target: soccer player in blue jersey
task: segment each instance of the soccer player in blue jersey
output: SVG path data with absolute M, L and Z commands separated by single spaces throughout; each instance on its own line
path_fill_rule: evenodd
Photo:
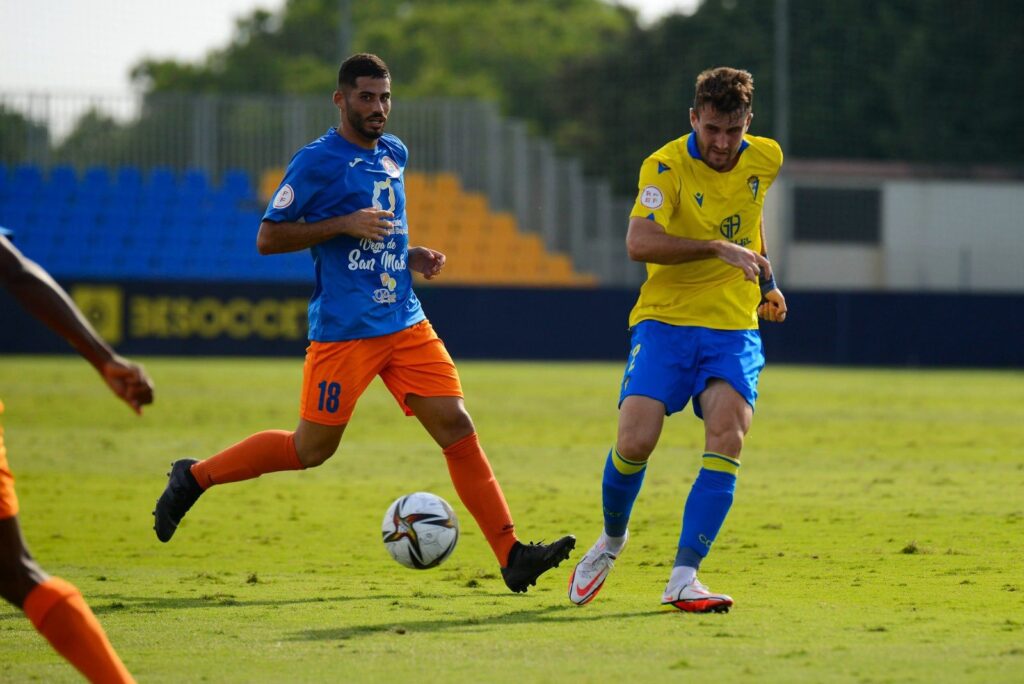
M 620 391 L 617 441 L 606 457 L 602 487 L 604 533 L 575 567 L 569 582 L 569 599 L 580 606 L 594 599 L 627 542 L 630 513 L 642 485 L 647 464 L 661 434 L 665 416 L 681 411 L 692 398 L 694 413 L 704 421 L 705 443 L 701 468 L 686 500 L 674 566 L 662 597 L 662 604 L 689 612 L 727 612 L 734 602 L 728 595 L 713 593 L 697 579 L 697 570 L 713 544 L 731 506 L 744 437 L 750 427 L 764 355 L 756 316 L 781 323 L 787 311 L 784 297 L 776 285 L 767 256 L 762 212 L 765 195 L 780 170 L 783 152 L 774 140 L 746 134 L 752 119 L 753 78 L 745 71 L 722 66 L 699 74 L 690 119 L 692 132 L 663 146 L 644 161 L 640 170 L 639 191 L 630 219 L 626 241 L 629 258 L 647 263 L 647 277 L 630 317 L 631 347 Z
M 340 124 L 295 154 L 260 226 L 256 244 L 263 255 L 310 249 L 317 283 L 309 304 L 309 337 L 300 402 L 300 421 L 295 431 L 262 431 L 203 461 L 184 459 L 173 462 L 167 485 L 154 510 L 157 537 L 168 542 L 182 518 L 201 494 L 212 486 L 258 477 L 265 473 L 319 466 L 335 453 L 360 395 L 376 375 L 380 376 L 406 415 L 415 416 L 443 451 L 457 493 L 484 533 L 499 563 L 505 584 L 514 592 L 525 592 L 540 575 L 567 558 L 576 540 L 568 535 L 550 544 L 522 544 L 517 540 L 511 514 L 466 410 L 460 380 L 451 358 L 427 319 L 411 286 L 411 270 L 431 279 L 442 273 L 446 255 L 426 247 L 410 245 L 403 176 L 409 154 L 403 142 L 384 130 L 391 107 L 390 76 L 387 66 L 376 55 L 356 54 L 341 64 L 334 101 L 340 113 Z

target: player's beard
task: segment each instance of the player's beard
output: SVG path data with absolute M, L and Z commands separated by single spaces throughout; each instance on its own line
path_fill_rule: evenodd
M 383 135 L 387 117 L 380 112 L 376 112 L 366 118 L 350 111 L 348 115 L 348 120 L 353 129 L 367 139 L 378 139 Z M 368 127 L 367 123 L 372 117 L 381 120 L 381 125 L 379 129 L 375 129 Z
M 710 143 L 705 150 L 700 150 L 706 164 L 716 171 L 723 171 L 731 166 L 736 155 L 736 151 L 732 150 L 727 150 L 724 155 L 718 151 L 714 151 Z

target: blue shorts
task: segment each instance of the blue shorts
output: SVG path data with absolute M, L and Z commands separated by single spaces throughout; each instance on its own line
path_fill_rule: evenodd
M 720 378 L 729 383 L 753 408 L 756 402 L 758 377 L 765 364 L 762 342 L 758 330 L 721 330 L 692 326 L 677 326 L 647 319 L 632 327 L 631 349 L 620 391 L 619 406 L 627 396 L 646 396 L 664 403 L 667 416 L 682 410 L 692 397 L 694 414 L 703 419 L 698 398 L 712 378 Z

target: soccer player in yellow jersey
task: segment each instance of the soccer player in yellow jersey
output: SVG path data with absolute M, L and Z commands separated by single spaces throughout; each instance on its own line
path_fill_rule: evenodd
M 697 579 L 697 569 L 709 551 L 731 506 L 744 436 L 750 428 L 764 358 L 757 317 L 778 323 L 786 319 L 786 301 L 775 283 L 765 244 L 762 208 L 766 194 L 779 172 L 783 152 L 774 140 L 746 134 L 752 120 L 753 78 L 747 71 L 722 66 L 699 74 L 690 121 L 692 132 L 663 146 L 642 163 L 637 200 L 631 213 L 626 242 L 630 258 L 647 263 L 647 278 L 630 316 L 631 346 L 620 393 L 617 441 L 606 459 L 602 487 L 604 532 L 575 568 L 569 582 L 569 599 L 580 606 L 590 602 L 600 590 L 628 538 L 628 519 L 642 484 L 647 463 L 661 433 L 665 416 L 681 411 L 692 398 L 694 413 L 705 422 L 705 445 L 701 468 L 687 498 L 674 566 L 661 603 L 688 612 L 727 612 L 734 602 L 729 596 L 713 593 Z

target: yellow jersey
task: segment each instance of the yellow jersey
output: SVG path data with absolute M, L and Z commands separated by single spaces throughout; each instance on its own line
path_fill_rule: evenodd
M 765 195 L 778 174 L 783 158 L 780 146 L 773 139 L 745 135 L 735 167 L 727 172 L 717 172 L 702 161 L 695 135 L 691 133 L 667 144 L 647 158 L 641 166 L 638 195 L 630 216 L 650 219 L 662 226 L 669 235 L 698 240 L 725 239 L 759 253 L 762 249 L 761 220 Z M 647 278 L 629 318 L 630 327 L 644 320 L 655 320 L 674 325 L 697 326 L 726 330 L 757 329 L 756 309 L 761 299 L 759 285 L 744 279 L 743 272 L 715 257 L 672 265 L 647 263 Z

